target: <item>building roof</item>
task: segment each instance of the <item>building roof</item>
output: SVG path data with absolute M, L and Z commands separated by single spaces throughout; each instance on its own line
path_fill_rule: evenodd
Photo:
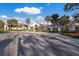
M 30 26 L 34 26 L 36 25 L 40 26 L 40 24 L 36 23 L 30 23 L 29 27 Z

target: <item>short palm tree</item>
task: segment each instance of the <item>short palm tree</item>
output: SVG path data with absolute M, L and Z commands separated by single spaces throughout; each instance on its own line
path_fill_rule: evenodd
M 3 31 L 4 30 L 4 26 L 5 24 L 1 19 L 0 22 L 0 31 Z

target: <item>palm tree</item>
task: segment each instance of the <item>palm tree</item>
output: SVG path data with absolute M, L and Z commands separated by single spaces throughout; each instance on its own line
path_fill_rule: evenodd
M 69 18 L 70 17 L 65 15 L 59 18 L 61 19 L 57 22 L 62 26 L 62 30 L 64 30 L 65 26 L 71 22 L 69 19 Z
M 79 3 L 66 3 L 64 7 L 64 11 L 68 12 L 68 11 L 76 9 L 79 9 Z
M 66 12 L 74 10 L 79 9 L 79 3 L 67 3 L 66 5 L 65 3 L 64 10 L 65 12 L 66 10 Z M 79 13 L 78 12 L 74 15 L 72 16 L 75 18 L 74 22 L 79 22 Z M 78 27 L 78 32 L 79 30 L 79 25 Z
M 7 22 L 10 30 L 11 28 L 12 27 L 16 27 L 18 25 L 18 21 L 15 19 L 8 19 Z
M 79 22 L 79 13 L 76 14 L 72 16 L 74 17 L 76 22 Z
M 35 30 L 38 31 L 38 25 L 35 25 Z
M 59 15 L 57 14 L 58 13 L 54 14 L 50 17 L 52 17 L 51 23 L 53 24 L 57 24 Z
M 79 32 L 79 13 L 76 14 L 72 16 L 74 17 L 76 24 L 75 22 L 76 27 L 74 28 L 76 28 L 76 32 Z
M 47 23 L 47 27 L 48 31 L 50 31 L 49 24 L 50 21 L 51 23 L 52 17 L 51 16 L 47 16 L 46 15 L 45 20 Z
M 0 31 L 3 31 L 4 29 L 4 23 L 1 19 L 0 21 Z
M 48 27 L 48 23 L 51 22 L 52 18 L 50 16 L 46 16 L 45 19 L 46 23 L 47 21 L 47 25 Z

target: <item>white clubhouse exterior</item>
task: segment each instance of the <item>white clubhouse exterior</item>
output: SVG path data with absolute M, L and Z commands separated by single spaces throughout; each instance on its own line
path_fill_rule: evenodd
M 9 28 L 8 24 L 6 23 L 8 22 L 5 22 L 4 29 L 4 31 L 8 31 L 10 29 L 15 31 L 18 30 L 31 31 L 35 31 L 36 30 L 36 26 L 39 31 L 41 26 L 41 25 L 37 23 L 30 23 L 29 25 L 26 23 L 19 21 L 17 26 L 16 26 Z
M 16 27 L 11 27 L 12 30 L 27 30 L 27 24 L 25 23 L 18 22 L 18 26 Z M 5 23 L 4 27 L 4 31 L 10 30 L 9 29 L 9 27 L 6 21 Z

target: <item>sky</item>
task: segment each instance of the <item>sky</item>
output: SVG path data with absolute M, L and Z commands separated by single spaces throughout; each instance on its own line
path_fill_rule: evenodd
M 5 21 L 10 18 L 17 18 L 15 19 L 25 21 L 25 19 L 30 18 L 32 22 L 45 23 L 44 18 L 45 17 L 49 15 L 49 16 L 55 13 L 57 13 L 61 16 L 66 15 L 70 16 L 74 13 L 72 12 L 67 12 L 69 13 L 64 12 L 63 8 L 64 10 L 64 5 L 66 4 L 62 3 L 0 3 L 0 19 Z

